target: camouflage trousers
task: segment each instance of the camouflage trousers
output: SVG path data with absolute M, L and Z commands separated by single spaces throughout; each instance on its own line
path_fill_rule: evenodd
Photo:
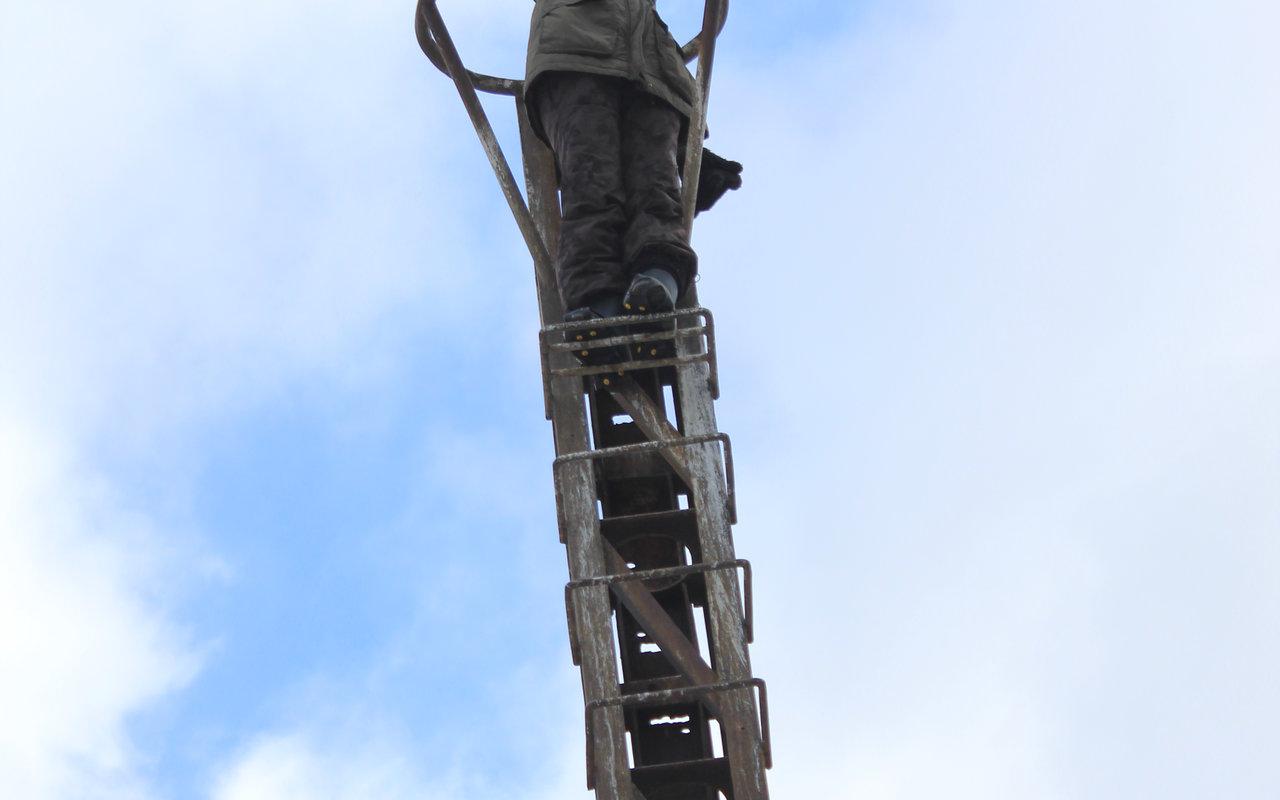
M 580 73 L 545 73 L 539 80 L 532 99 L 555 156 L 560 179 L 562 223 L 556 269 L 565 310 L 577 309 L 604 295 L 622 296 L 635 273 L 653 267 L 667 268 L 683 289 L 695 276 L 697 260 L 682 220 L 677 150 L 683 121 L 679 113 L 660 99 L 647 94 L 624 79 Z

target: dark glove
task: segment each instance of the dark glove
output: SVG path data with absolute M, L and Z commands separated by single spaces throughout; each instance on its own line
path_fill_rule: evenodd
M 697 213 L 710 209 L 727 191 L 739 189 L 743 183 L 741 175 L 743 164 L 722 158 L 704 147 L 695 207 Z

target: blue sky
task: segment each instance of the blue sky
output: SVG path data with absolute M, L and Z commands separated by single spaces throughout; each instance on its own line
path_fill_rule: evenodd
M 747 186 L 698 222 L 702 300 L 717 312 L 722 360 L 721 427 L 734 437 L 740 496 L 739 550 L 757 569 L 757 672 L 771 682 L 777 796 L 861 798 L 1274 798 L 1280 790 L 1280 424 L 1280 159 L 1280 57 L 1272 44 L 1280 13 L 1268 2 L 1007 3 L 1001 0 L 735 5 L 720 49 L 711 146 L 747 164 Z M 403 2 L 153 3 L 0 5 L 0 611 L 0 794 L 32 800 L 583 797 L 581 702 L 563 623 L 564 556 L 553 526 L 550 426 L 543 420 L 530 264 L 450 86 L 418 54 Z M 525 0 L 441 2 L 466 55 L 478 69 L 518 73 L 530 6 Z M 697 4 L 664 1 L 674 29 L 690 30 Z M 509 136 L 508 105 L 494 101 L 489 109 Z

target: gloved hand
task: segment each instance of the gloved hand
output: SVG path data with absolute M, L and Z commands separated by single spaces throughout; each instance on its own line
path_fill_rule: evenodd
M 704 147 L 701 165 L 699 182 L 695 206 L 695 214 L 710 209 L 728 190 L 737 190 L 743 185 L 741 174 L 743 167 L 741 163 L 725 159 Z

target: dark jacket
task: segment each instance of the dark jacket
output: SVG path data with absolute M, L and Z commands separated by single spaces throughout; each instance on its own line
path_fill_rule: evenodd
M 687 120 L 690 114 L 696 90 L 695 81 L 685 65 L 679 46 L 656 11 L 653 0 L 536 0 L 531 26 L 525 81 L 526 98 L 536 87 L 538 77 L 547 71 L 567 71 L 619 77 L 631 80 L 644 90 L 670 104 Z M 540 120 L 533 119 L 534 128 L 541 134 Z

